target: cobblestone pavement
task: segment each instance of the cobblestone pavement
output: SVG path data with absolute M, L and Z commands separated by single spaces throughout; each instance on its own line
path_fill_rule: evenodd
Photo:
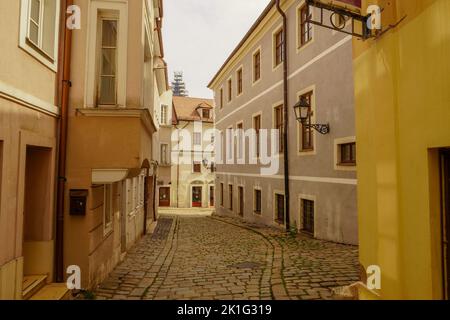
M 343 245 L 287 234 L 271 228 L 250 225 L 233 218 L 165 216 L 160 219 L 159 224 L 154 233 L 145 237 L 129 252 L 126 258 L 96 290 L 96 299 L 151 299 L 160 300 L 171 299 L 180 300 L 203 299 L 207 300 L 216 299 L 220 300 L 233 299 L 267 300 L 271 299 L 294 300 L 331 299 L 331 288 L 349 285 L 359 280 L 357 247 Z

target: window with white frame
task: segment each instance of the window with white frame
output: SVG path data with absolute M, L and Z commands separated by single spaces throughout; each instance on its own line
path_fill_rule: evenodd
M 141 198 L 140 205 L 143 206 L 145 202 L 145 175 L 141 175 L 141 187 L 140 194 Z
M 138 207 L 138 203 L 139 199 L 138 200 L 139 190 L 139 182 L 138 177 L 134 177 L 132 180 L 133 186 L 133 199 L 132 201 L 133 205 L 133 210 L 134 210 Z
M 100 71 L 98 89 L 98 105 L 102 106 L 113 106 L 117 105 L 117 56 L 118 34 L 118 19 L 102 17 L 100 20 L 100 33 L 101 37 L 99 55 L 100 53 Z
M 168 106 L 166 105 L 161 105 L 161 124 L 163 125 L 167 125 L 168 123 Z
M 20 47 L 32 55 L 44 64 L 55 71 L 57 70 L 58 39 L 59 29 L 59 16 L 60 0 L 22 0 L 21 4 L 20 39 Z
M 161 158 L 160 160 L 162 165 L 166 165 L 170 163 L 170 162 L 168 158 L 169 153 L 168 151 L 169 147 L 168 144 L 161 144 L 160 156 Z
M 126 210 L 128 214 L 131 213 L 132 209 L 132 184 L 130 179 L 128 179 L 125 181 L 126 195 Z
M 202 133 L 198 132 L 194 132 L 194 137 L 193 135 L 194 141 L 194 145 L 197 146 L 202 145 Z
M 112 230 L 113 218 L 113 186 L 109 184 L 108 185 L 104 185 L 104 203 L 103 207 L 104 211 L 103 217 L 104 225 L 104 233 L 105 235 Z
M 233 134 L 233 127 L 230 127 L 226 129 L 226 157 L 227 161 L 231 161 L 234 160 L 234 139 L 235 141 Z
M 142 173 L 138 178 L 138 202 L 137 206 L 141 208 L 144 204 L 144 195 L 145 181 L 145 177 Z

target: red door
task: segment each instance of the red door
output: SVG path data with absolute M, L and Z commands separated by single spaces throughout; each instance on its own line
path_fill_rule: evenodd
M 162 207 L 169 207 L 170 205 L 170 188 L 168 187 L 161 187 L 159 190 L 159 206 Z
M 192 207 L 202 207 L 202 187 L 193 187 L 192 190 Z

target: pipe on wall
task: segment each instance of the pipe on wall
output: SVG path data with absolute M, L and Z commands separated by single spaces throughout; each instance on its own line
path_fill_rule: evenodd
M 288 37 L 287 18 L 286 14 L 281 7 L 280 0 L 276 0 L 276 7 L 283 19 L 283 87 L 284 115 L 284 130 L 283 134 L 284 146 L 284 172 L 285 194 L 285 221 L 286 231 L 290 232 L 290 196 L 289 173 L 289 146 L 288 131 L 289 127 L 288 86 Z
M 59 57 L 58 76 L 58 92 L 60 111 L 58 142 L 57 194 L 56 207 L 56 225 L 55 248 L 55 268 L 56 282 L 64 282 L 64 202 L 66 182 L 66 166 L 67 146 L 68 124 L 68 115 L 69 97 L 71 84 L 70 80 L 71 70 L 72 30 L 66 27 L 67 8 L 73 5 L 73 0 L 62 0 L 60 16 L 61 16 L 60 31 L 60 48 L 58 53 Z

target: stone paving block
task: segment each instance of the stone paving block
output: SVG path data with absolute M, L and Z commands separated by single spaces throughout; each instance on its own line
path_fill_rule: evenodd
M 127 255 L 125 259 L 98 288 L 97 294 L 98 299 L 139 299 L 143 294 L 145 299 L 220 299 L 236 299 L 269 300 L 274 298 L 281 299 L 331 299 L 329 287 L 344 286 L 358 281 L 359 272 L 358 253 L 357 248 L 311 239 L 305 240 L 289 236 L 279 230 L 268 227 L 255 227 L 240 220 L 229 218 L 209 218 L 176 217 L 171 220 L 170 228 L 166 226 L 164 239 L 150 235 L 143 238 Z M 247 266 L 259 265 L 254 268 L 241 269 L 233 266 L 238 266 L 244 262 Z

